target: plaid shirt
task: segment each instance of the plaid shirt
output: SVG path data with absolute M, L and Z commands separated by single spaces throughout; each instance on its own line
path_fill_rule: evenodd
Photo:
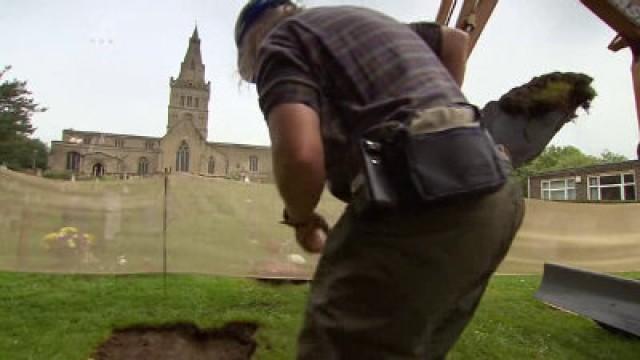
M 392 120 L 409 120 L 417 111 L 428 108 L 466 102 L 459 88 L 431 49 L 410 27 L 380 13 L 362 8 L 341 6 L 312 8 L 286 19 L 270 32 L 261 45 L 259 53 L 257 83 L 261 108 L 266 117 L 275 106 L 286 103 L 303 103 L 316 110 L 320 117 L 325 153 L 325 163 L 330 189 L 334 195 L 345 201 L 350 201 L 349 183 L 357 171 L 353 143 L 364 130 L 377 123 Z

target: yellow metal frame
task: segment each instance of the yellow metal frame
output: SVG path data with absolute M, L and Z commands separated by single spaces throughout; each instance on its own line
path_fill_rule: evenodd
M 628 0 L 623 7 L 619 1 L 609 0 L 579 0 L 619 34 L 607 47 L 614 52 L 627 47 L 631 48 L 633 55 L 631 70 L 636 103 L 636 112 L 639 130 L 640 127 L 640 0 Z M 470 37 L 470 45 L 468 53 L 470 55 L 497 5 L 498 0 L 464 0 L 455 27 L 467 32 Z M 457 0 L 442 0 L 435 20 L 442 25 L 448 25 L 457 4 Z M 640 142 L 637 151 L 640 160 Z

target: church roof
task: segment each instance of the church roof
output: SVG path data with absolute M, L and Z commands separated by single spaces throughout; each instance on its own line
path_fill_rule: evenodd
M 245 144 L 230 143 L 214 142 L 207 142 L 208 145 L 211 145 L 221 147 L 233 147 L 238 148 L 255 149 L 266 150 L 270 149 L 270 146 L 259 145 Z
M 115 133 L 100 132 L 94 131 L 87 131 L 71 129 L 64 129 L 62 133 L 70 133 L 80 135 L 104 136 L 115 137 L 122 137 L 137 138 L 149 140 L 160 140 L 162 137 L 156 137 L 140 135 L 127 134 Z

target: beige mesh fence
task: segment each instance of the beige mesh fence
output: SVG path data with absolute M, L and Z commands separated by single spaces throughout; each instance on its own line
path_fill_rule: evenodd
M 116 272 L 153 272 L 162 270 L 163 249 L 162 242 L 162 178 L 136 181 L 94 181 L 70 182 L 56 181 L 0 170 L 0 269 L 7 270 L 49 272 L 81 272 L 85 273 Z
M 309 278 L 313 272 L 318 257 L 306 255 L 294 242 L 292 230 L 279 224 L 282 206 L 274 185 L 250 183 L 185 175 L 170 175 L 167 180 L 166 203 L 163 177 L 122 181 L 108 180 L 67 182 L 51 180 L 0 170 L 0 270 L 39 272 L 112 273 L 162 272 L 166 263 L 167 272 L 182 272 L 237 276 Z M 636 221 L 640 214 L 640 204 L 610 205 L 592 205 L 528 201 L 525 222 L 505 262 L 499 270 L 504 273 L 539 273 L 545 261 L 553 261 L 600 271 L 621 271 L 640 270 L 640 222 Z M 321 200 L 320 211 L 333 224 L 344 207 L 338 200 L 327 195 Z M 166 209 L 166 237 L 162 234 Z
M 544 262 L 554 262 L 597 271 L 614 272 L 640 270 L 640 203 L 622 204 L 586 204 L 532 200 L 528 200 L 524 222 L 505 261 L 499 271 L 505 273 L 542 273 Z

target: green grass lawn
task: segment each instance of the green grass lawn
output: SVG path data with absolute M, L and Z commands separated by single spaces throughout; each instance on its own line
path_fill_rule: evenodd
M 163 324 L 188 321 L 203 327 L 216 327 L 230 321 L 250 321 L 258 323 L 256 359 L 293 359 L 296 336 L 301 324 L 303 310 L 308 290 L 307 286 L 272 286 L 246 280 L 193 275 L 168 275 L 165 295 L 162 276 L 103 276 L 0 273 L 0 359 L 43 359 L 86 360 L 94 347 L 109 336 L 112 329 L 137 324 Z M 493 280 L 474 320 L 450 355 L 450 359 L 637 359 L 640 352 L 640 341 L 611 335 L 588 320 L 552 309 L 536 301 L 532 296 L 541 281 L 538 276 L 499 276 Z

